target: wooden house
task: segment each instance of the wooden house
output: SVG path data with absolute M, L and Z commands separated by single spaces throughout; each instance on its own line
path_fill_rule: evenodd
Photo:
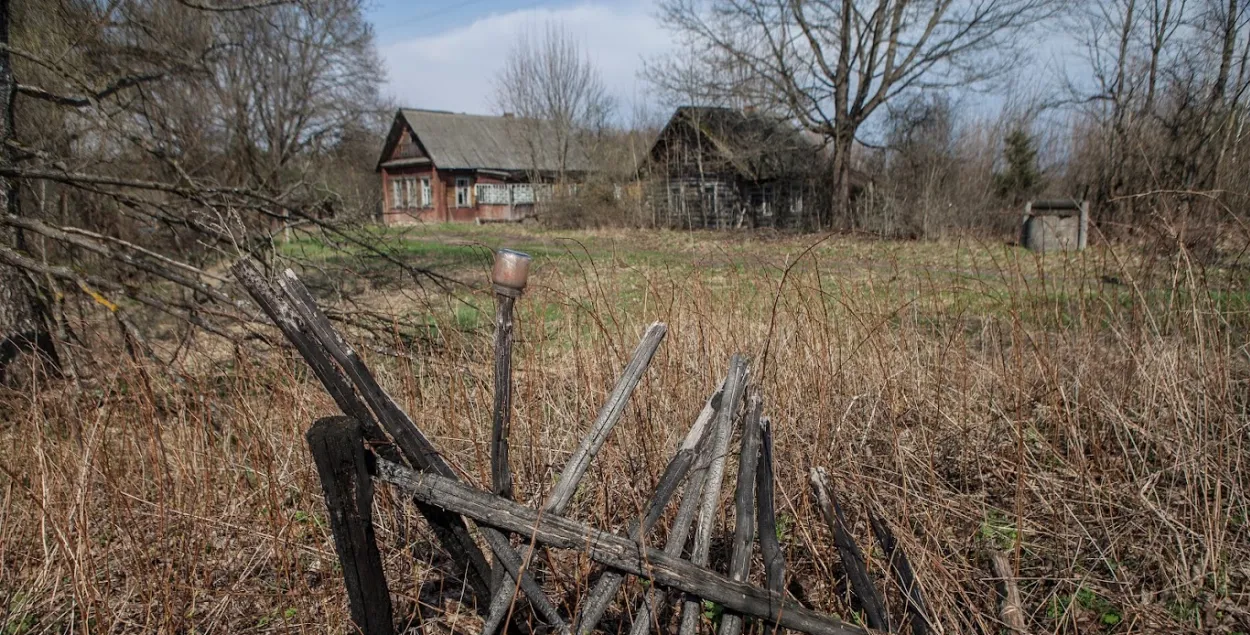
M 395 117 L 377 165 L 384 194 L 383 221 L 387 224 L 489 220 L 518 220 L 534 214 L 535 205 L 551 194 L 554 184 L 580 181 L 590 169 L 590 159 L 574 135 L 560 135 L 552 123 L 510 116 L 485 116 L 416 109 L 400 109 Z
M 815 227 L 817 213 L 829 206 L 830 155 L 823 142 L 782 119 L 756 112 L 716 107 L 685 106 L 678 108 L 656 139 L 639 174 L 644 184 L 643 198 L 658 225 L 683 228 L 784 227 Z M 861 190 L 867 179 L 860 172 L 853 176 L 852 191 Z

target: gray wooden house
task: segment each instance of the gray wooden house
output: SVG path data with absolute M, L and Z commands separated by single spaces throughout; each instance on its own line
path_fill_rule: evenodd
M 640 170 L 644 204 L 650 209 L 658 226 L 718 229 L 742 227 L 806 228 L 814 226 L 821 206 L 829 206 L 828 181 L 830 158 L 824 144 L 786 121 L 763 113 L 716 107 L 683 106 L 677 109 L 657 138 Z

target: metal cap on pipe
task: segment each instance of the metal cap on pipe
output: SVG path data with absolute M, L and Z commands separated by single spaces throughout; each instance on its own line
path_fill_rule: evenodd
M 518 292 L 522 291 L 526 285 L 530 263 L 532 259 L 528 254 L 510 249 L 501 249 L 496 252 L 492 275 L 492 281 L 496 287 L 500 287 Z

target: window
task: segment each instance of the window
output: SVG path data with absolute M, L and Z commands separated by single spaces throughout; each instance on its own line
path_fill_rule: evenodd
M 704 213 L 719 213 L 717 186 L 716 182 L 702 185 L 702 204 Z
M 671 211 L 683 214 L 686 212 L 685 193 L 684 184 L 679 183 L 670 183 L 669 188 L 669 203 Z
M 509 188 L 507 185 L 499 184 L 477 184 L 475 187 L 476 200 L 479 205 L 506 205 L 510 203 Z
M 534 201 L 534 191 L 530 184 L 515 184 L 511 186 L 511 193 L 513 204 L 532 204 Z
M 393 177 L 390 179 L 391 187 L 391 209 L 412 208 L 419 207 L 417 185 L 417 181 L 415 177 Z M 423 179 L 423 185 L 428 186 L 428 179 Z M 433 200 L 427 196 L 425 201 Z
M 430 177 L 423 177 L 421 180 L 421 193 L 420 206 L 425 208 L 432 207 L 433 202 Z
M 455 181 L 456 207 L 471 207 L 470 194 L 470 178 L 459 177 Z

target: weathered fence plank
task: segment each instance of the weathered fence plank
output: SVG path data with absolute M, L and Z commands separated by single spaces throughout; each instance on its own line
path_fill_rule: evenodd
M 648 327 L 627 365 L 591 427 L 588 433 L 565 465 L 558 481 L 548 496 L 544 509 L 551 513 L 562 514 L 572 499 L 583 476 L 622 414 L 630 396 L 642 378 L 667 331 L 666 324 L 655 322 Z
M 753 552 L 752 548 L 756 531 L 755 513 L 756 501 L 756 470 L 758 462 L 760 441 L 760 421 L 762 404 L 758 396 L 753 395 L 749 400 L 748 411 L 743 428 L 735 495 L 735 527 L 729 572 L 731 579 L 744 582 L 748 576 Z M 728 612 L 723 615 L 719 635 L 740 635 L 743 625 L 741 616 Z
M 628 534 L 631 540 L 640 540 L 647 535 L 659 520 L 665 508 L 689 472 L 695 461 L 699 448 L 707 443 L 709 425 L 715 414 L 723 388 L 723 384 L 709 400 L 692 425 L 661 477 L 652 496 L 643 512 L 642 520 L 633 522 Z M 578 618 L 575 623 L 578 635 L 586 635 L 594 630 L 623 582 L 624 576 L 609 569 L 602 574 L 584 601 Z
M 928 631 L 928 620 L 927 609 L 922 593 L 909 560 L 887 524 L 873 509 L 869 508 L 869 519 L 872 530 L 885 556 L 895 580 L 907 599 L 907 608 L 912 635 L 925 635 Z
M 746 359 L 741 355 L 736 354 L 732 357 L 720 410 L 717 415 L 712 447 L 712 459 L 707 472 L 690 559 L 695 565 L 705 566 L 708 562 L 713 526 L 720 505 L 720 492 L 737 409 L 745 388 L 748 373 Z M 683 600 L 680 631 L 681 635 L 695 635 L 702 610 L 701 604 L 696 597 Z
M 888 617 L 881 599 L 867 571 L 862 553 L 847 528 L 845 518 L 829 483 L 826 471 L 821 466 L 811 469 L 810 480 L 821 512 L 833 535 L 843 567 L 851 584 L 852 590 L 864 611 L 869 627 L 884 631 L 890 631 Z
M 785 559 L 780 546 L 775 516 L 772 432 L 772 423 L 768 417 L 762 417 L 761 422 L 761 438 L 760 457 L 757 469 L 757 497 L 758 537 L 765 570 L 766 586 L 770 591 L 779 595 L 784 591 Z
M 342 567 L 352 620 L 363 635 L 392 635 L 394 628 L 392 606 L 372 523 L 373 484 L 367 464 L 369 457 L 363 445 L 364 439 L 360 423 L 348 417 L 333 417 L 317 420 L 305 435 L 315 462 L 324 493 L 336 552 Z
M 698 447 L 693 468 L 686 485 L 663 552 L 674 557 L 681 556 L 695 520 L 695 516 L 702 501 L 702 492 L 713 456 L 712 444 L 708 438 Z M 662 612 L 668 598 L 667 589 L 658 589 L 652 584 L 645 594 L 642 602 L 635 613 L 630 635 L 648 635 L 652 624 L 653 616 L 657 616 Z M 726 378 L 718 391 L 719 400 L 715 394 L 705 406 L 697 421 L 711 422 L 723 404 Z
M 508 454 L 511 411 L 511 363 L 513 343 L 513 306 L 516 298 L 503 294 L 496 294 L 497 301 L 495 343 L 494 376 L 494 397 L 491 442 L 491 459 L 492 488 L 495 494 L 512 499 L 513 484 Z
M 579 550 L 593 560 L 620 571 L 718 603 L 735 612 L 763 619 L 783 627 L 817 635 L 865 635 L 866 631 L 847 625 L 835 618 L 817 613 L 749 584 L 732 580 L 725 576 L 664 552 L 560 516 L 545 514 L 430 472 L 418 472 L 379 458 L 376 468 L 376 478 L 399 487 L 422 500 L 474 519 L 479 524 L 528 536 L 539 543 L 558 548 Z
M 558 515 L 563 514 L 574 495 L 591 462 L 606 441 L 611 431 L 620 418 L 631 394 L 642 378 L 667 331 L 666 325 L 656 322 L 649 326 L 589 431 L 583 439 L 566 464 L 556 484 L 548 495 L 543 508 L 545 512 Z M 511 601 L 507 588 L 495 592 L 490 605 L 489 618 L 483 635 L 493 635 L 502 620 L 502 613 Z
M 493 274 L 496 304 L 494 351 L 494 386 L 490 457 L 492 490 L 495 494 L 509 499 L 513 499 L 513 483 L 509 457 L 509 447 L 512 399 L 513 312 L 516 300 L 521 294 L 526 282 L 524 274 L 509 286 L 501 286 Z M 497 561 L 492 572 L 492 600 L 502 594 L 514 595 L 507 590 L 515 589 L 515 584 L 510 582 L 502 563 Z M 511 265 L 522 258 L 528 261 L 528 256 L 507 249 L 496 253 L 495 269 L 504 269 L 504 273 L 516 273 Z M 494 625 L 504 620 L 511 609 L 511 602 L 505 605 L 489 607 L 487 623 L 488 634 L 494 632 Z
M 232 267 L 234 275 L 257 303 L 296 348 L 343 413 L 356 420 L 363 426 L 366 439 L 382 457 L 395 462 L 403 462 L 402 455 L 386 436 L 370 411 L 360 399 L 346 378 L 324 349 L 312 335 L 308 326 L 292 308 L 291 303 L 277 295 L 258 270 L 249 261 L 241 260 Z M 457 569 L 456 573 L 465 577 L 471 590 L 479 599 L 489 597 L 489 566 L 462 519 L 441 509 L 418 502 L 418 510 L 428 521 L 437 538 L 451 558 Z M 479 610 L 485 611 L 485 602 L 480 602 Z

